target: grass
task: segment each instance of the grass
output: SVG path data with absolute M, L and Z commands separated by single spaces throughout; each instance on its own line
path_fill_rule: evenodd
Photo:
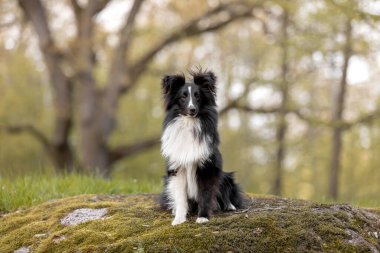
M 128 179 L 117 177 L 107 180 L 97 177 L 72 173 L 68 174 L 58 175 L 51 172 L 41 172 L 30 175 L 18 176 L 0 177 L 0 213 L 10 212 L 20 208 L 24 208 L 39 204 L 51 199 L 55 199 L 83 194 L 119 194 L 142 193 L 157 193 L 161 191 L 162 187 L 160 180 Z M 380 203 L 378 199 L 370 198 L 357 198 L 342 202 L 352 204 L 356 206 L 371 208 L 380 208 Z M 321 203 L 332 204 L 335 202 L 323 197 L 313 200 Z
M 60 198 L 82 194 L 118 194 L 141 193 L 158 193 L 161 189 L 161 184 L 157 181 L 139 181 L 135 179 L 112 179 L 108 180 L 96 177 L 76 174 L 72 173 L 73 174 L 55 175 L 43 174 L 10 178 L 0 177 L 0 213 L 13 211 L 19 208 L 26 208 L 46 201 L 52 199 Z

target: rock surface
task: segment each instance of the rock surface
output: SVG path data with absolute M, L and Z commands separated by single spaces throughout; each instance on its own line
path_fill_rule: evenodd
M 30 247 L 22 247 L 14 251 L 14 253 L 29 253 L 30 251 Z
M 63 218 L 60 221 L 62 225 L 70 226 L 74 226 L 88 221 L 100 219 L 107 213 L 107 208 L 96 209 L 84 208 L 80 208 L 82 209 L 77 209 L 67 215 Z
M 349 205 L 334 204 L 332 205 L 266 196 L 248 196 L 246 209 L 214 215 L 208 223 L 196 224 L 196 215 L 191 215 L 186 223 L 174 227 L 170 225 L 173 217 L 170 212 L 159 210 L 155 200 L 158 195 L 82 195 L 74 197 L 49 201 L 31 208 L 7 214 L 0 218 L 0 252 L 166 252 L 288 252 L 380 252 L 380 211 L 356 208 Z

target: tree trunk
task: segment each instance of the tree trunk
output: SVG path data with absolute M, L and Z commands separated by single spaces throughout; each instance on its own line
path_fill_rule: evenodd
M 43 55 L 46 67 L 47 67 L 50 81 L 52 86 L 55 115 L 53 134 L 51 140 L 45 140 L 48 142 L 45 146 L 52 161 L 55 168 L 59 171 L 72 170 L 75 166 L 73 152 L 69 142 L 69 137 L 72 127 L 72 86 L 71 81 L 64 73 L 61 65 L 63 57 L 56 47 L 47 22 L 47 15 L 40 1 L 36 0 L 19 0 L 19 4 L 25 14 L 35 28 L 39 41 L 39 46 Z
M 278 114 L 278 125 L 276 133 L 277 148 L 275 162 L 275 179 L 273 189 L 273 193 L 276 195 L 282 195 L 283 173 L 284 161 L 286 150 L 286 145 L 285 140 L 287 125 L 286 120 L 288 101 L 288 82 L 287 78 L 288 72 L 288 35 L 287 31 L 288 27 L 289 19 L 287 10 L 284 9 L 283 15 L 281 35 L 281 42 L 280 42 L 282 50 L 281 63 L 281 85 L 280 89 L 281 93 L 281 103 L 280 110 Z
M 347 77 L 347 72 L 350 58 L 352 53 L 351 42 L 352 28 L 351 24 L 351 20 L 348 20 L 345 25 L 345 43 L 343 53 L 343 57 L 344 59 L 342 69 L 342 75 L 339 84 L 338 89 L 334 90 L 333 102 L 332 117 L 332 122 L 342 122 L 343 115 L 344 109 L 344 104 L 346 95 Z M 330 161 L 329 195 L 329 197 L 335 200 L 339 197 L 339 175 L 341 164 L 342 142 L 342 137 L 344 129 L 338 124 L 333 124 L 332 137 L 332 145 Z
M 83 165 L 86 169 L 104 177 L 110 177 L 110 168 L 109 151 L 107 146 L 103 139 L 101 138 L 98 124 L 89 127 L 87 126 L 82 126 L 82 143 Z
M 80 124 L 81 144 L 82 164 L 85 169 L 94 173 L 105 177 L 109 177 L 109 151 L 107 145 L 109 135 L 104 136 L 102 130 L 102 124 L 109 122 L 102 122 L 102 116 L 103 112 L 100 104 L 101 98 L 101 94 L 98 94 L 94 88 L 96 85 L 89 72 L 87 75 L 83 74 L 83 77 L 79 78 L 78 82 L 80 83 L 79 88 L 80 99 L 79 104 L 79 118 Z

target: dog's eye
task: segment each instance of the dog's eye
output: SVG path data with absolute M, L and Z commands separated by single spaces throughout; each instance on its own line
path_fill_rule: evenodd
M 185 93 L 181 96 L 181 98 L 185 98 L 184 99 L 188 97 L 188 95 L 189 94 Z
M 194 93 L 195 98 L 199 98 L 199 93 L 197 92 Z

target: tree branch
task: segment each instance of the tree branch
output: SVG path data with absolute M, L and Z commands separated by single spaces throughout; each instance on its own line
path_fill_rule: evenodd
M 240 110 L 246 112 L 254 113 L 267 114 L 276 113 L 280 112 L 280 108 L 275 107 L 271 108 L 253 108 L 249 106 L 245 105 L 240 105 L 238 104 L 232 107 L 235 109 Z M 221 116 L 222 115 L 230 108 L 223 108 L 220 112 Z
M 130 145 L 126 145 L 117 147 L 111 150 L 110 155 L 110 159 L 111 163 L 113 163 L 119 160 L 124 158 L 138 153 L 149 149 L 154 147 L 160 143 L 160 137 L 157 136 L 152 138 L 140 141 Z
M 346 120 L 325 120 L 317 117 L 309 116 L 301 112 L 300 110 L 295 109 L 293 110 L 288 110 L 289 113 L 293 113 L 294 114 L 300 119 L 310 124 L 315 125 L 323 126 L 325 127 L 340 128 L 343 130 L 348 130 L 353 127 L 359 124 L 365 124 L 373 122 L 376 119 L 380 118 L 380 109 L 378 109 L 374 111 L 359 117 L 357 119 L 348 121 Z
M 89 11 L 89 13 L 91 17 L 95 16 L 105 8 L 110 1 L 111 0 L 90 0 L 87 7 Z M 84 8 L 79 5 L 78 0 L 71 0 L 71 5 L 72 7 L 77 21 L 79 21 L 81 13 L 84 11 Z
M 103 10 L 110 1 L 111 0 L 93 0 L 89 1 L 85 7 L 80 6 L 77 0 L 71 0 L 71 5 L 75 16 L 77 29 L 77 40 L 74 44 L 74 49 L 72 63 L 74 63 L 78 65 L 80 69 L 79 72 L 80 72 L 86 69 L 88 71 L 89 66 L 91 69 L 95 63 L 94 58 L 94 53 L 92 47 L 92 36 L 94 28 L 95 22 L 93 21 L 93 17 Z
M 375 120 L 379 118 L 380 118 L 380 108 L 379 108 L 370 113 L 360 116 L 356 119 L 351 121 L 347 121 L 342 123 L 343 127 L 342 125 L 343 130 L 347 130 L 359 124 L 367 124 L 371 123 Z
M 219 115 L 222 115 L 226 114 L 229 110 L 235 109 L 246 112 L 253 113 L 267 114 L 268 113 L 276 113 L 280 112 L 280 108 L 278 107 L 266 108 L 260 107 L 262 108 L 254 108 L 247 105 L 241 105 L 238 100 L 239 99 L 235 99 L 219 110 Z
M 141 9 L 142 4 L 144 0 L 135 0 L 127 17 L 124 25 L 120 31 L 120 41 L 117 47 L 114 52 L 110 70 L 109 78 L 107 82 L 107 88 L 106 93 L 109 93 L 105 96 L 110 97 L 105 100 L 113 101 L 117 100 L 116 96 L 123 92 L 123 86 L 125 87 L 128 83 L 126 70 L 127 68 L 126 63 L 126 59 L 127 53 L 131 39 L 134 26 L 137 15 Z
M 74 14 L 77 24 L 79 23 L 81 12 L 83 11 L 82 7 L 78 4 L 77 0 L 70 0 L 71 4 Z
M 51 34 L 48 24 L 46 13 L 44 9 L 40 0 L 18 0 L 19 4 L 23 11 L 27 17 L 32 23 L 38 36 L 41 47 L 45 48 L 50 46 L 54 46 L 53 40 Z
M 131 35 L 135 24 L 136 18 L 138 14 L 141 9 L 142 4 L 145 0 L 135 0 L 128 15 L 127 16 L 126 21 L 120 32 L 120 38 L 119 47 L 115 53 L 118 55 L 118 53 L 122 54 L 122 55 L 126 53 L 127 50 L 132 37 Z
M 40 131 L 32 125 L 28 124 L 25 124 L 21 125 L 0 125 L 0 130 L 3 130 L 11 134 L 19 134 L 24 132 L 27 133 L 36 139 L 43 147 L 47 149 L 51 146 L 49 139 Z
M 348 130 L 353 127 L 359 124 L 367 124 L 372 122 L 375 120 L 380 118 L 380 108 L 375 110 L 374 111 L 358 117 L 358 118 L 349 121 L 345 120 L 334 120 L 336 121 L 328 120 L 324 120 L 320 118 L 306 115 L 306 114 L 301 112 L 301 110 L 293 108 L 286 108 L 286 113 L 292 113 L 296 115 L 300 119 L 308 123 L 313 125 L 317 125 L 327 127 L 339 127 L 344 130 Z M 278 113 L 281 111 L 280 107 L 273 107 L 265 108 L 261 107 L 257 108 L 250 107 L 249 105 L 244 105 L 240 104 L 238 99 L 235 99 L 219 110 L 219 115 L 224 115 L 230 110 L 234 109 L 250 113 L 269 114 Z
M 148 64 L 155 56 L 159 52 L 166 47 L 174 42 L 184 38 L 190 37 L 204 33 L 214 31 L 219 29 L 238 19 L 251 16 L 255 6 L 250 4 L 240 3 L 232 3 L 228 4 L 222 4 L 200 16 L 190 21 L 174 31 L 161 41 L 154 46 L 138 59 L 132 67 L 133 80 L 137 79 L 146 68 Z M 137 82 L 131 82 L 127 89 L 131 88 Z
M 345 13 L 345 15 L 352 19 L 354 19 L 358 17 L 362 19 L 368 19 L 372 20 L 376 22 L 380 21 L 380 15 L 368 13 L 361 10 L 357 4 L 356 5 L 352 5 L 352 3 L 344 4 L 342 4 L 336 1 L 337 0 L 331 0 L 333 1 L 328 1 L 329 4 L 331 4 L 337 8 L 344 13 Z
M 108 4 L 111 0 L 90 0 L 89 3 L 91 7 L 90 9 L 90 13 L 92 17 L 95 16 L 101 12 Z
M 120 96 L 123 92 L 122 84 L 128 83 L 128 76 L 126 63 L 127 53 L 131 39 L 134 26 L 136 18 L 142 6 L 143 0 L 135 0 L 128 15 L 126 16 L 126 20 L 124 25 L 120 32 L 120 41 L 113 53 L 113 58 L 111 64 L 110 72 L 108 76 L 107 84 L 104 91 L 101 103 L 103 112 L 102 117 L 102 122 L 112 122 L 111 124 L 107 124 L 103 125 L 102 130 L 102 135 L 107 136 L 111 131 L 114 126 L 113 122 L 115 122 L 116 113 Z

